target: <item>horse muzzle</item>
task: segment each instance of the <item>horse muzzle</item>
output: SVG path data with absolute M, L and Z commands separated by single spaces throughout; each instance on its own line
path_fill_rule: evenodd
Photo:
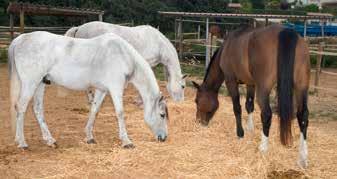
M 165 142 L 165 141 L 167 138 L 166 134 L 165 136 L 163 135 L 159 135 L 157 138 L 159 142 Z

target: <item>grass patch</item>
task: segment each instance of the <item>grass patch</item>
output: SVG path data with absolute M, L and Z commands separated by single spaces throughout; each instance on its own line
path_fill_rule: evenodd
M 157 66 L 153 68 L 155 75 L 157 80 L 164 81 L 165 81 L 164 66 L 162 64 L 158 64 Z
M 182 72 L 183 74 L 187 74 L 191 76 L 197 77 L 201 79 L 203 79 L 203 78 L 205 74 L 205 69 L 202 64 L 201 66 L 200 64 L 200 67 L 193 66 L 182 64 L 181 63 Z
M 0 63 L 6 63 L 8 58 L 8 54 L 7 49 L 3 48 L 0 48 Z
M 198 67 L 182 64 L 181 63 L 182 73 L 185 74 L 202 79 L 204 75 L 205 72 L 204 67 Z M 165 81 L 164 66 L 161 64 L 160 64 L 153 68 L 155 75 L 158 80 Z

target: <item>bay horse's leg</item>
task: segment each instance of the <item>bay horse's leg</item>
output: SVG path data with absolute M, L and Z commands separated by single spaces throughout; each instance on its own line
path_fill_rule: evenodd
M 307 155 L 308 157 L 308 149 L 306 140 L 307 138 L 307 129 L 309 121 L 308 120 L 309 113 L 307 105 L 308 95 L 308 89 L 304 89 L 306 90 L 296 90 L 296 94 L 297 108 L 297 116 L 298 122 L 300 129 L 301 133 L 300 135 L 299 154 L 299 159 L 298 163 L 301 167 L 306 168 L 308 164 Z
M 106 95 L 106 92 L 102 91 L 96 88 L 93 100 L 91 103 L 91 107 L 89 115 L 89 118 L 85 128 L 86 135 L 86 139 L 88 144 L 96 144 L 96 141 L 94 140 L 93 133 L 93 128 L 96 116 L 104 99 Z
M 269 100 L 270 90 L 263 90 L 258 88 L 257 93 L 257 100 L 261 110 L 261 119 L 263 127 L 261 139 L 261 143 L 259 147 L 259 150 L 263 153 L 267 152 L 268 148 L 268 143 L 269 131 L 271 124 L 272 113 Z
M 247 85 L 246 104 L 245 102 L 245 104 L 246 110 L 248 114 L 247 129 L 249 131 L 253 132 L 254 128 L 253 116 L 254 106 L 255 90 L 255 86 L 249 85 Z
M 34 98 L 33 111 L 34 109 L 35 116 L 40 126 L 41 132 L 42 132 L 42 136 L 44 140 L 47 144 L 48 145 L 52 147 L 56 147 L 56 141 L 52 136 L 45 121 L 43 105 L 43 101 L 45 89 L 45 85 L 42 81 L 42 83 L 40 83 L 35 93 Z
M 242 125 L 241 116 L 242 110 L 241 112 L 240 97 L 238 86 L 238 83 L 234 81 L 228 81 L 230 82 L 226 82 L 226 86 L 231 97 L 233 105 L 233 110 L 236 118 L 237 132 L 237 136 L 240 138 L 244 137 L 244 131 Z
M 24 133 L 24 121 L 25 113 L 27 109 L 29 102 L 33 96 L 36 88 L 37 86 L 37 84 L 31 83 L 21 83 L 20 96 L 16 104 L 17 117 L 16 118 L 16 135 L 15 140 L 18 144 L 18 147 L 24 149 L 28 148 L 28 146 L 25 140 Z
M 109 90 L 115 108 L 116 114 L 118 120 L 119 130 L 119 135 L 120 139 L 122 142 L 122 147 L 125 148 L 133 148 L 134 146 L 130 139 L 129 138 L 127 132 L 124 118 L 123 105 L 123 94 L 124 86 L 119 86 L 121 87 L 116 87 L 114 88 Z

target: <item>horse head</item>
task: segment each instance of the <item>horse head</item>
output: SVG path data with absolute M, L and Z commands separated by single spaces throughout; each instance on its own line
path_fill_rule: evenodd
M 197 106 L 197 110 L 196 117 L 197 121 L 201 123 L 202 125 L 207 126 L 217 110 L 219 105 L 218 97 L 218 93 L 216 92 L 211 91 L 207 90 L 206 89 L 203 85 L 200 85 L 193 81 L 192 82 L 194 86 L 197 90 L 196 99 L 195 97 L 195 102 Z
M 170 95 L 173 99 L 173 100 L 177 102 L 185 100 L 184 99 L 184 90 L 186 86 L 185 77 L 186 79 L 187 75 L 183 75 L 182 77 L 179 77 L 176 79 L 175 80 L 169 79 L 169 82 L 167 84 L 167 89 Z
M 145 118 L 145 121 L 148 126 L 151 130 L 155 137 L 158 141 L 163 142 L 166 140 L 168 133 L 167 126 L 167 122 L 169 118 L 168 113 L 166 102 L 163 96 L 161 94 L 155 101 L 154 105 L 150 110 L 150 116 Z

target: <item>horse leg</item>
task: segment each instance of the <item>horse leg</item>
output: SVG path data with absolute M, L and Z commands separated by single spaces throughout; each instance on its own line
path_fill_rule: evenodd
M 130 139 L 128 137 L 127 131 L 126 129 L 123 111 L 123 86 L 119 86 L 121 87 L 116 87 L 112 89 L 109 90 L 110 92 L 111 97 L 114 104 L 115 109 L 118 121 L 119 129 L 119 135 L 120 139 L 122 142 L 122 147 L 125 148 L 133 148 L 134 146 Z
M 33 84 L 21 83 L 20 96 L 15 106 L 16 106 L 17 115 L 16 120 L 16 135 L 15 140 L 18 144 L 18 147 L 24 149 L 28 148 L 28 146 L 25 140 L 24 133 L 24 116 L 27 109 L 27 107 L 31 98 L 32 98 L 37 85 Z
M 88 99 L 88 103 L 91 104 L 92 104 L 92 103 L 94 100 L 94 95 L 95 95 L 93 91 L 93 89 L 89 88 L 86 90 L 87 97 Z
M 91 107 L 88 121 L 85 128 L 87 143 L 90 144 L 96 144 L 96 141 L 94 140 L 93 133 L 93 128 L 95 120 L 97 113 L 98 112 L 103 101 L 107 93 L 97 89 L 95 91 L 94 98 L 91 104 Z
M 307 105 L 308 95 L 308 90 L 306 89 L 304 90 L 296 90 L 296 94 L 297 108 L 297 116 L 298 122 L 300 129 L 301 133 L 300 135 L 299 154 L 299 159 L 298 163 L 301 167 L 306 168 L 308 164 L 308 158 L 307 160 L 308 153 L 308 149 L 306 140 L 307 138 L 307 129 L 309 121 L 308 120 L 309 113 Z
M 241 115 L 242 111 L 241 110 L 240 100 L 240 96 L 238 88 L 238 84 L 237 82 L 229 81 L 231 82 L 226 82 L 226 85 L 232 100 L 233 105 L 233 109 L 236 119 L 237 131 L 237 135 L 239 138 L 243 138 L 244 136 L 244 131 L 242 126 Z
M 34 109 L 35 116 L 40 126 L 40 127 L 44 141 L 46 141 L 47 145 L 51 146 L 52 147 L 56 147 L 56 141 L 52 136 L 45 121 L 43 106 L 43 100 L 45 88 L 45 84 L 44 83 L 40 83 L 35 93 L 34 98 L 33 111 Z
M 255 87 L 250 85 L 247 85 L 246 104 L 245 102 L 245 104 L 246 110 L 248 114 L 247 129 L 248 131 L 253 132 L 254 128 L 253 118 L 254 104 L 255 91 Z
M 268 148 L 268 143 L 269 131 L 271 124 L 272 113 L 269 100 L 270 90 L 264 90 L 258 89 L 257 94 L 257 100 L 261 110 L 261 119 L 263 126 L 261 143 L 259 147 L 259 150 L 263 153 L 267 152 Z

